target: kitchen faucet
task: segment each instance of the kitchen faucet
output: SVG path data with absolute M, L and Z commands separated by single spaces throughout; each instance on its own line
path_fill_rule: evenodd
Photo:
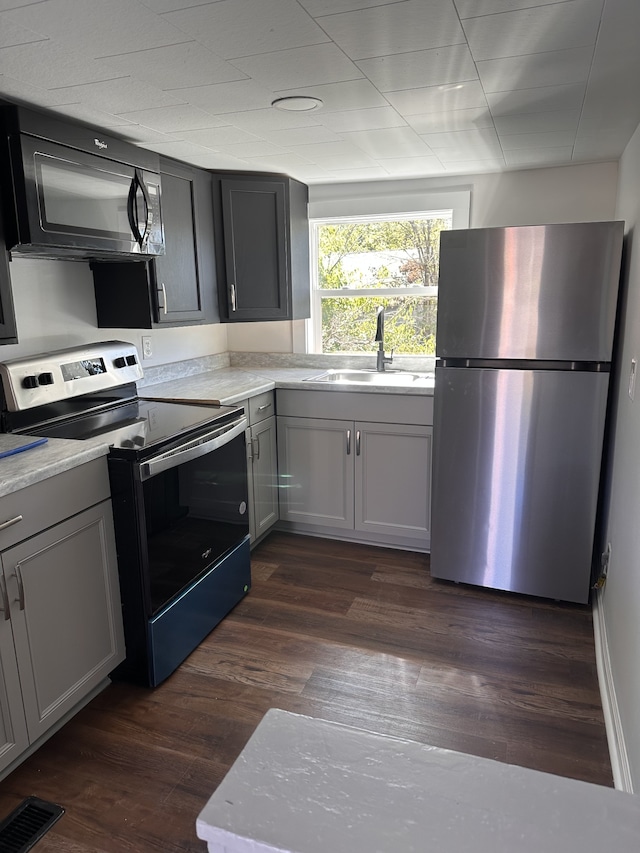
M 386 364 L 391 364 L 393 360 L 393 348 L 391 351 L 391 355 L 387 357 L 384 351 L 384 316 L 385 310 L 383 306 L 379 306 L 377 309 L 377 325 L 376 329 L 375 342 L 378 342 L 378 347 L 376 369 L 379 372 L 384 372 Z

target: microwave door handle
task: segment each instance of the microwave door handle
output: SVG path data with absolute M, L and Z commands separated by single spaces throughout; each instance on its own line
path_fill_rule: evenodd
M 131 230 L 136 241 L 141 247 L 143 238 L 139 230 L 137 215 L 137 193 L 139 181 L 137 172 L 135 172 L 130 185 L 127 204 L 127 213 Z
M 127 210 L 130 226 L 137 243 L 142 249 L 148 240 L 151 226 L 151 209 L 147 189 L 137 170 L 136 170 L 132 179 L 129 191 Z M 140 232 L 140 220 L 138 216 L 138 207 L 137 203 L 138 191 L 141 194 L 144 206 L 144 216 L 143 218 L 144 230 Z
M 137 184 L 143 199 L 145 212 L 144 217 L 144 229 L 142 233 L 140 245 L 143 247 L 147 243 L 151 229 L 152 219 L 152 215 L 148 191 L 143 179 L 142 179 L 137 171 L 136 173 Z

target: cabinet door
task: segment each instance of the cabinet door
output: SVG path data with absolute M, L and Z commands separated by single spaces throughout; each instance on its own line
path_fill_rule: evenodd
M 160 324 L 201 320 L 205 318 L 204 293 L 198 267 L 198 247 L 196 241 L 196 201 L 195 170 L 170 168 L 162 165 L 162 206 L 165 237 L 165 255 L 156 257 L 153 262 L 155 291 L 157 306 L 156 322 Z M 208 284 L 213 290 L 213 282 Z M 209 238 L 213 242 L 213 233 Z
M 288 319 L 290 315 L 289 284 L 289 269 L 287 261 L 287 221 L 286 186 L 283 180 L 236 180 L 224 179 L 220 182 L 223 220 L 226 281 L 225 318 L 232 321 Z
M 350 421 L 315 419 L 291 417 L 277 417 L 277 427 L 280 515 L 283 520 L 328 527 L 354 529 L 354 424 Z
M 106 501 L 6 551 L 2 557 L 11 607 L 11 618 L 29 738 L 32 742 L 70 710 L 107 676 L 125 656 L 114 536 L 110 501 Z
M 0 771 L 7 767 L 27 748 L 29 743 L 23 705 L 21 689 L 15 654 L 11 621 L 7 617 L 6 608 L 9 604 L 5 599 L 0 620 Z M 4 589 L 3 578 L 0 576 L 0 584 Z
M 430 536 L 430 496 L 432 428 L 423 426 L 356 422 L 356 529 L 417 540 L 428 547 Z
M 0 343 L 4 344 L 17 343 L 17 334 L 9 268 L 9 256 L 5 246 L 2 218 L 2 214 L 0 210 Z
M 254 538 L 258 538 L 266 532 L 279 518 L 277 465 L 276 418 L 272 416 L 250 428 L 251 432 L 253 483 L 253 493 Z

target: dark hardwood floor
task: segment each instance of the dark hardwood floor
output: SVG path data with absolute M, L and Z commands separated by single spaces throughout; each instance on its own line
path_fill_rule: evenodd
M 275 533 L 252 553 L 253 589 L 170 679 L 154 691 L 119 683 L 109 687 L 0 784 L 0 817 L 5 815 L 30 793 L 62 804 L 67 813 L 39 843 L 36 850 L 87 853 L 126 851 L 205 851 L 207 846 L 195 837 L 195 819 L 266 711 L 275 707 L 609 786 L 612 780 L 597 680 L 590 609 L 431 581 L 426 555 Z

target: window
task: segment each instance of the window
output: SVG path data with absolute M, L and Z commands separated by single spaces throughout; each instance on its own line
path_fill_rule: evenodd
M 453 210 L 445 209 L 418 213 L 340 217 L 315 220 L 312 224 L 312 351 L 327 353 L 366 353 L 375 351 L 376 314 L 378 305 L 385 308 L 385 350 L 394 349 L 396 354 L 435 355 L 435 340 L 440 231 L 452 228 Z

